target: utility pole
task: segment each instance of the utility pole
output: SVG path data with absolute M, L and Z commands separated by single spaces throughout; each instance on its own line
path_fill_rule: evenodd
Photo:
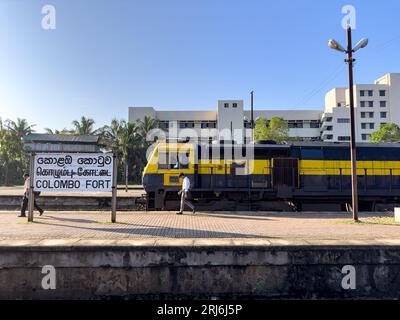
M 355 60 L 352 54 L 362 48 L 366 47 L 368 43 L 368 39 L 363 39 L 358 42 L 354 48 L 352 46 L 352 31 L 351 26 L 347 26 L 347 49 L 343 48 L 336 40 L 331 39 L 328 41 L 328 45 L 330 48 L 338 51 L 347 54 L 345 61 L 348 65 L 349 94 L 350 110 L 350 138 L 351 170 L 352 198 L 352 212 L 354 221 L 358 221 L 358 200 L 357 179 L 356 156 L 355 131 L 354 97 L 353 78 L 353 64 Z
M 354 221 L 358 221 L 358 189 L 356 161 L 356 155 L 355 132 L 355 126 L 354 103 L 354 99 L 353 76 L 353 63 L 356 59 L 353 59 L 352 34 L 351 26 L 348 26 L 347 31 L 347 57 L 346 61 L 348 65 L 349 94 L 350 104 L 350 127 L 351 131 L 350 138 L 351 160 L 351 170 L 352 192 L 352 212 Z

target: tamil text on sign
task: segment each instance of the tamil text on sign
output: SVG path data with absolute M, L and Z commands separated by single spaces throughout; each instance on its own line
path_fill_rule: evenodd
M 34 171 L 33 175 L 34 179 L 34 191 L 39 191 L 44 192 L 48 191 L 65 192 L 110 192 L 112 189 L 113 165 L 113 155 L 106 153 L 97 153 L 93 154 L 89 153 L 49 154 L 51 153 L 43 154 L 34 154 Z

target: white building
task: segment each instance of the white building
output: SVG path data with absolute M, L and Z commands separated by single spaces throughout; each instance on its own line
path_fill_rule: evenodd
M 369 141 L 371 132 L 378 130 L 381 124 L 388 123 L 393 123 L 400 124 L 400 73 L 389 73 L 378 79 L 372 84 L 358 84 L 354 85 L 354 101 L 356 121 L 356 141 L 365 142 Z M 350 133 L 349 91 L 347 88 L 334 88 L 325 95 L 325 110 L 322 117 L 321 139 L 325 141 L 348 141 Z
M 215 111 L 158 111 L 153 107 L 129 107 L 129 121 L 134 121 L 149 116 L 157 120 L 159 128 L 167 132 L 169 138 L 198 137 L 203 141 L 224 140 L 233 140 L 239 143 L 244 141 L 249 142 L 251 139 L 251 134 L 250 123 L 251 117 L 249 109 L 244 111 L 243 100 L 219 100 Z M 270 119 L 275 116 L 283 117 L 288 123 L 290 129 L 289 135 L 295 137 L 299 137 L 305 140 L 319 140 L 322 110 L 254 110 L 254 120 L 260 117 L 264 117 Z
M 219 100 L 215 111 L 191 111 L 189 107 L 186 111 L 159 111 L 152 107 L 129 107 L 129 121 L 134 121 L 149 116 L 156 119 L 160 129 L 167 133 L 170 138 L 199 136 L 202 141 L 221 140 L 233 140 L 240 142 L 251 140 L 250 118 L 251 120 L 250 110 L 244 110 L 243 100 Z M 304 140 L 321 140 L 329 142 L 348 141 L 350 133 L 349 98 L 348 88 L 334 88 L 325 95 L 325 110 L 254 110 L 254 120 L 260 117 L 264 117 L 268 120 L 275 116 L 282 117 L 286 120 L 289 126 L 289 136 L 298 137 Z M 356 141 L 363 142 L 369 141 L 371 132 L 378 130 L 381 124 L 391 122 L 400 124 L 400 73 L 392 73 L 384 75 L 372 84 L 360 84 L 354 85 L 355 110 L 356 118 Z

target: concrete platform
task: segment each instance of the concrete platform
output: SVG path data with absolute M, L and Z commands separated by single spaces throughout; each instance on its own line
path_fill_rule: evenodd
M 382 225 L 354 224 L 343 222 L 344 214 L 282 214 L 262 212 L 229 212 L 186 214 L 181 216 L 168 212 L 141 212 L 117 213 L 118 224 L 109 223 L 109 213 L 46 212 L 45 216 L 35 219 L 35 223 L 27 223 L 25 219 L 17 218 L 14 212 L 0 212 L 0 299 L 109 299 L 120 298 L 137 299 L 260 298 L 274 299 L 289 298 L 323 299 L 400 298 L 400 240 L 399 225 Z M 356 289 L 343 288 L 343 283 L 346 273 L 342 267 L 350 266 L 354 268 Z M 49 267 L 54 268 L 55 289 L 42 287 Z
M 45 192 L 40 195 L 37 201 L 39 205 L 54 210 L 91 210 L 106 209 L 111 207 L 111 192 L 106 193 L 104 192 L 97 193 L 93 192 L 83 193 L 78 192 L 74 193 L 53 192 Z M 119 188 L 117 191 L 117 208 L 120 210 L 145 210 L 145 200 L 142 196 L 146 193 L 140 186 L 133 188 L 131 187 L 126 193 L 124 189 Z M 0 210 L 18 210 L 20 207 L 23 194 L 23 187 L 0 187 Z

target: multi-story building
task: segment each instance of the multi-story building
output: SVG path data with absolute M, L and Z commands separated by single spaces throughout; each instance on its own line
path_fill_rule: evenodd
M 354 85 L 354 100 L 356 124 L 356 141 L 363 142 L 368 142 L 373 131 L 377 131 L 381 124 L 390 123 L 400 124 L 400 73 L 389 73 L 378 79 L 372 84 L 358 84 Z M 322 141 L 346 141 L 350 140 L 350 123 L 349 100 L 349 92 L 348 88 L 334 88 L 326 94 L 325 101 L 325 109 L 322 116 L 321 137 Z
M 251 139 L 251 127 L 250 125 L 251 115 L 249 110 L 244 110 L 243 104 L 243 100 L 218 100 L 217 111 L 158 111 L 153 107 L 129 107 L 129 121 L 134 121 L 149 116 L 155 118 L 158 123 L 158 127 L 168 134 L 168 138 L 183 138 L 188 137 L 193 138 L 198 137 L 202 141 L 227 140 L 233 140 L 239 143 L 244 141 L 249 142 Z M 283 117 L 287 121 L 289 128 L 289 136 L 298 137 L 304 140 L 319 140 L 320 136 L 320 122 L 322 111 L 318 110 L 254 110 L 254 120 L 264 116 L 268 120 L 275 116 Z
M 133 121 L 149 116 L 157 119 L 158 127 L 170 138 L 199 137 L 202 141 L 221 140 L 233 140 L 237 142 L 250 141 L 251 137 L 250 121 L 251 117 L 249 110 L 244 110 L 243 100 L 219 100 L 215 111 L 178 111 L 174 110 L 166 111 L 160 111 L 152 107 L 129 107 L 129 120 Z M 254 110 L 254 120 L 263 116 L 268 120 L 276 116 L 284 118 L 289 125 L 289 136 L 298 137 L 304 140 L 320 140 L 329 142 L 346 141 L 350 140 L 349 90 L 345 88 L 334 88 L 325 95 L 325 111 L 316 109 L 306 110 Z M 400 124 L 400 73 L 389 73 L 378 79 L 372 84 L 358 84 L 354 85 L 356 125 L 356 141 L 363 142 L 369 141 L 371 132 L 378 130 L 381 124 L 390 122 Z

